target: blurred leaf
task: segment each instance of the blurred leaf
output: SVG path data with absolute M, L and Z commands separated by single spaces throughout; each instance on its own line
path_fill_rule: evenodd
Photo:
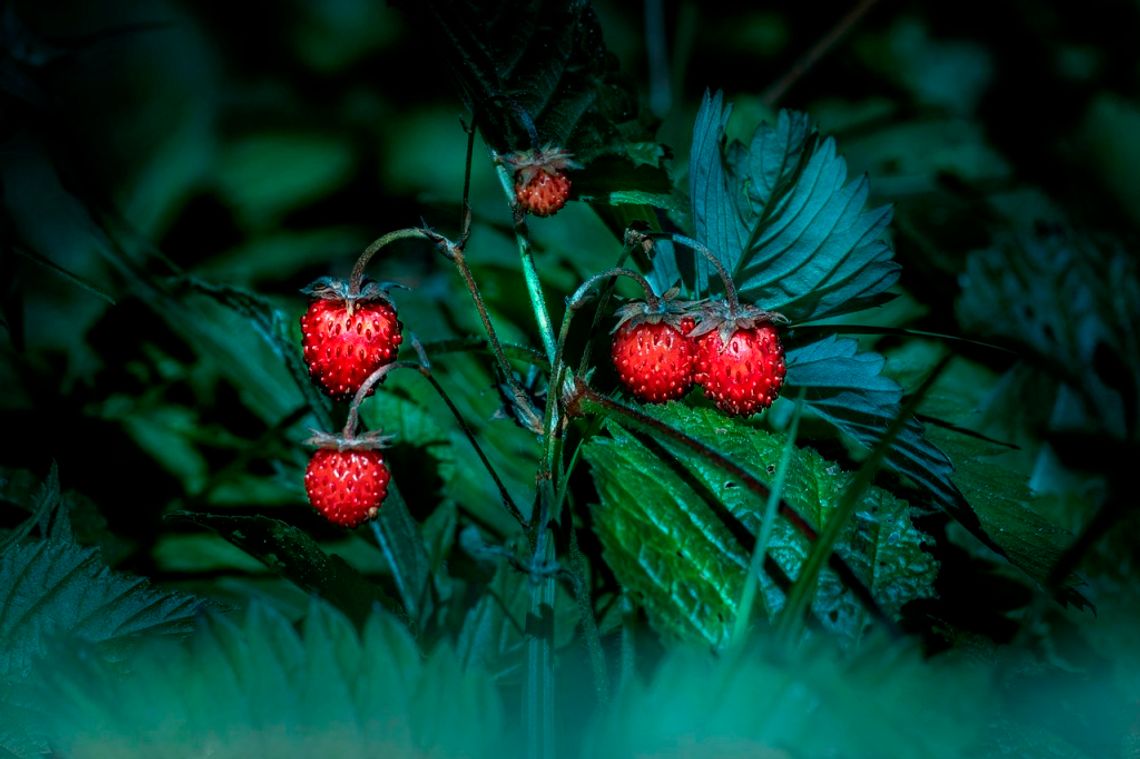
M 1089 241 L 1068 234 L 1058 233 L 1023 238 L 970 256 L 961 279 L 962 293 L 956 308 L 963 327 L 979 335 L 1007 340 L 1070 387 L 1075 402 L 1055 407 L 1052 422 L 1055 429 L 1092 427 L 1120 438 L 1134 437 L 1140 429 L 1140 314 L 1140 282 L 1135 261 L 1120 248 L 1098 248 Z
M 100 298 L 111 305 L 115 305 L 115 298 L 101 287 L 81 274 L 71 271 L 45 256 L 32 250 L 16 247 L 15 252 L 58 274 L 78 287 Z
M 169 520 L 185 522 L 209 528 L 308 592 L 317 593 L 356 622 L 362 622 L 376 603 L 402 616 L 414 631 L 415 621 L 407 618 L 399 604 L 387 594 L 383 588 L 369 581 L 338 556 L 326 554 L 312 537 L 301 530 L 278 520 L 263 516 L 240 516 L 199 512 L 175 512 L 167 516 Z
M 837 156 L 834 139 L 820 140 L 805 114 L 781 111 L 775 127 L 760 123 L 747 147 L 737 141 L 725 146 L 725 129 L 732 106 L 724 107 L 722 94 L 705 97 L 694 127 L 689 169 L 695 237 L 711 249 L 731 275 L 742 299 L 783 314 L 795 323 L 861 309 L 878 302 L 898 278 L 899 268 L 891 259 L 891 248 L 880 238 L 890 219 L 890 209 L 863 210 L 869 193 L 866 178 L 847 183 L 846 163 Z M 698 293 L 721 288 L 709 263 L 698 255 L 693 286 Z
M 1136 177 L 1140 169 L 1140 148 L 1134 138 L 1140 126 L 1140 106 L 1135 99 L 1128 99 L 1106 90 L 1090 100 L 1079 134 L 1083 154 L 1077 160 L 1084 159 L 1099 175 L 1102 182 L 1131 218 L 1134 225 L 1140 225 L 1140 191 L 1137 187 Z
M 178 757 L 204 749 L 219 757 L 278 756 L 494 756 L 503 722 L 498 694 L 483 675 L 465 672 L 452 652 L 442 646 L 423 660 L 409 636 L 394 619 L 377 611 L 367 617 L 359 634 L 346 618 L 323 604 L 313 603 L 298 634 L 288 620 L 255 602 L 239 619 L 211 616 L 188 643 L 178 645 L 150 642 L 135 653 L 127 670 L 84 659 L 82 650 L 64 654 L 41 672 L 42 686 L 37 691 L 52 743 L 73 756 Z
M 476 665 L 490 673 L 500 682 L 520 682 L 525 661 L 523 655 L 529 637 L 526 631 L 531 605 L 531 583 L 526 574 L 498 558 L 499 566 L 477 600 L 464 617 L 457 638 L 456 647 L 466 665 Z M 562 585 L 557 585 L 553 626 L 554 645 L 559 648 L 568 645 L 572 640 L 578 619 L 578 608 L 573 599 Z
M 343 182 L 353 168 L 353 153 L 343 136 L 316 133 L 259 131 L 234 141 L 223 149 L 217 168 L 219 191 L 248 226 L 256 227 L 267 226 L 284 212 L 320 197 Z
M 189 631 L 201 604 L 190 596 L 161 592 L 149 588 L 144 580 L 112 573 L 101 561 L 97 550 L 81 547 L 64 538 L 50 538 L 5 548 L 0 560 L 0 675 L 10 678 L 24 675 L 34 660 L 46 652 L 48 638 L 61 635 L 125 651 L 146 636 L 176 635 Z
M 852 659 L 840 655 L 827 640 L 810 641 L 796 651 L 786 652 L 764 639 L 716 657 L 690 648 L 672 648 L 651 677 L 630 683 L 586 737 L 586 754 L 601 757 L 652 756 L 684 756 L 699 759 L 730 756 L 782 759 L 793 756 L 894 757 L 950 757 L 973 756 L 994 707 L 990 679 L 975 665 L 955 659 L 926 663 L 916 651 L 877 641 Z
M 730 634 L 749 556 L 720 515 L 704 500 L 710 496 L 753 535 L 758 534 L 765 503 L 722 470 L 663 437 L 659 441 L 694 478 L 689 481 L 621 428 L 613 427 L 614 438 L 594 438 L 584 450 L 599 487 L 601 506 L 594 511 L 594 524 L 605 549 L 606 559 L 623 585 L 634 590 L 658 627 L 685 640 L 696 638 L 720 647 Z M 855 517 L 841 535 L 839 552 L 888 613 L 896 617 L 907 601 L 932 595 L 937 563 L 922 547 L 926 537 L 911 525 L 906 503 L 873 486 L 861 500 Z M 786 439 L 742 424 L 728 423 L 714 410 L 668 404 L 645 411 L 727 456 L 762 482 L 771 479 Z M 826 522 L 853 477 L 809 448 L 795 450 L 785 481 L 784 500 L 818 530 Z M 846 636 L 858 636 L 866 623 L 862 608 L 833 573 L 824 571 L 812 608 L 825 624 Z M 768 551 L 788 577 L 795 577 L 812 544 L 781 516 L 773 531 Z M 760 583 L 770 617 L 783 607 L 784 597 L 769 577 L 762 574 Z
M 936 107 L 957 115 L 968 115 L 974 112 L 993 78 L 994 66 L 990 52 L 979 43 L 969 39 L 947 40 L 933 38 L 925 23 L 912 15 L 897 18 L 886 32 L 880 35 L 866 35 L 857 41 L 855 49 L 867 64 L 886 79 L 908 90 L 919 105 Z

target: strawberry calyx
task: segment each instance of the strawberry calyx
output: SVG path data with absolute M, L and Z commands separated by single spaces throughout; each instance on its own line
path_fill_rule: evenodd
M 611 332 L 615 333 L 628 324 L 631 328 L 644 324 L 665 324 L 676 329 L 682 334 L 688 335 L 693 326 L 698 302 L 675 299 L 680 288 L 673 288 L 661 296 L 650 300 L 639 300 L 626 303 L 616 309 L 615 314 L 618 320 Z
M 321 449 L 344 451 L 379 450 L 389 447 L 394 436 L 384 434 L 379 430 L 372 430 L 354 434 L 337 433 L 329 433 L 317 430 L 311 430 L 312 436 L 305 441 L 306 445 Z
M 516 184 L 526 185 L 540 172 L 554 174 L 571 169 L 581 169 L 581 165 L 572 159 L 572 154 L 552 144 L 548 144 L 540 148 L 519 151 L 498 156 L 498 160 L 508 168 L 515 172 L 514 176 Z
M 404 285 L 393 282 L 379 282 L 366 279 L 355 289 L 349 281 L 331 277 L 322 277 L 301 289 L 302 293 L 313 299 L 344 301 L 351 315 L 356 303 L 368 303 L 379 302 L 390 306 L 395 312 L 396 306 L 389 293 L 390 289 L 397 287 L 406 289 Z
M 752 329 L 762 325 L 784 325 L 790 322 L 785 316 L 777 312 L 767 311 L 752 305 L 739 303 L 734 306 L 724 300 L 709 300 L 699 304 L 698 319 L 697 325 L 688 335 L 693 338 L 698 338 L 715 331 L 718 333 L 720 346 L 722 350 L 726 347 L 734 333 L 740 330 Z

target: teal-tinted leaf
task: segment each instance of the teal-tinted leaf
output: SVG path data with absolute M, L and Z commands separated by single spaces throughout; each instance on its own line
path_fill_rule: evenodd
M 677 636 L 722 646 L 731 630 L 749 556 L 717 510 L 723 508 L 752 535 L 758 534 L 766 502 L 718 467 L 662 436 L 660 442 L 689 474 L 685 476 L 618 427 L 612 439 L 596 438 L 585 448 L 602 500 L 593 519 L 607 560 L 625 587 L 632 590 L 660 629 Z M 907 504 L 874 486 L 865 494 L 852 521 L 838 541 L 838 551 L 888 614 L 896 615 L 908 600 L 930 596 L 937 563 L 921 548 L 925 537 L 911 525 Z M 768 481 L 780 458 L 786 438 L 743 425 L 727 424 L 716 411 L 669 404 L 646 411 L 728 457 L 760 481 Z M 784 500 L 817 530 L 827 520 L 853 477 L 808 448 L 795 450 L 785 480 Z M 859 635 L 866 620 L 861 606 L 829 569 L 824 573 L 812 607 L 826 625 L 846 635 Z M 794 578 L 812 546 L 807 539 L 781 516 L 775 526 L 767 551 L 787 576 Z M 766 574 L 759 579 L 770 616 L 784 606 L 783 594 Z
M 857 341 L 833 336 L 792 349 L 787 352 L 788 388 L 804 388 L 808 410 L 865 449 L 873 447 L 900 409 L 903 390 L 894 380 L 882 373 L 886 360 L 875 352 L 859 352 Z M 936 503 L 974 532 L 979 531 L 978 521 L 951 480 L 952 466 L 947 457 L 925 438 L 922 425 L 913 419 L 898 437 L 886 461 L 887 466 L 912 480 L 930 494 Z
M 44 654 L 49 637 L 62 636 L 124 650 L 145 636 L 176 635 L 189 630 L 202 604 L 188 595 L 161 592 L 150 588 L 144 580 L 112 573 L 101 561 L 97 550 L 78 546 L 69 540 L 54 538 L 8 547 L 0 558 L 0 675 L 11 677 L 24 674 L 34 659 Z
M 480 597 L 464 617 L 457 641 L 457 649 L 465 663 L 477 665 L 491 674 L 499 681 L 520 681 L 522 672 L 523 655 L 527 641 L 526 624 L 531 602 L 531 587 L 529 578 L 503 560 Z M 578 607 L 563 586 L 557 586 L 554 619 L 554 646 L 561 647 L 570 643 L 578 620 Z
M 831 139 L 820 140 L 804 114 L 781 112 L 775 126 L 760 124 L 747 147 L 739 142 L 725 145 L 725 127 L 730 111 L 719 96 L 706 96 L 695 125 L 690 163 L 690 186 L 696 235 L 728 269 L 742 298 L 801 322 L 864 308 L 878 301 L 898 278 L 899 269 L 888 246 L 881 238 L 891 216 L 888 208 L 865 210 L 868 189 L 865 177 L 848 183 L 846 165 Z M 721 288 L 707 261 L 697 258 L 694 284 L 698 293 Z
M 176 512 L 167 518 L 209 528 L 307 591 L 317 593 L 355 621 L 363 623 L 375 603 L 402 615 L 402 608 L 379 586 L 369 581 L 337 555 L 328 555 L 307 533 L 281 521 L 262 516 L 239 516 L 198 512 Z M 414 620 L 408 619 L 409 624 L 414 625 Z
M 585 755 L 601 757 L 652 756 L 681 756 L 707 758 L 730 756 L 784 759 L 795 756 L 893 757 L 916 756 L 947 759 L 979 755 L 976 750 L 995 706 L 991 680 L 975 665 L 953 659 L 926 663 L 918 652 L 877 641 L 851 660 L 820 639 L 792 652 L 781 651 L 767 639 L 714 658 L 706 652 L 674 647 L 646 681 L 634 681 L 616 698 L 611 709 L 596 722 L 587 737 Z
M 450 649 L 438 648 L 424 662 L 406 632 L 390 617 L 378 612 L 369 616 L 361 634 L 341 615 L 323 604 L 313 604 L 298 633 L 288 620 L 256 602 L 239 618 L 212 617 L 186 644 L 146 643 L 133 654 L 128 672 L 85 658 L 82 651 L 66 652 L 40 671 L 37 691 L 52 744 L 71 756 L 179 757 L 204 751 L 219 757 L 278 756 L 494 756 L 503 722 L 498 694 L 483 675 L 465 672 Z

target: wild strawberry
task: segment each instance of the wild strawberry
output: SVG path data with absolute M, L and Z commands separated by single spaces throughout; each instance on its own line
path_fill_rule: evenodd
M 342 450 L 335 447 L 321 447 L 313 453 L 305 473 L 305 487 L 311 505 L 331 522 L 351 529 L 377 516 L 382 503 L 387 495 L 390 473 L 379 450 L 368 448 L 353 448 Z
M 522 210 L 541 217 L 550 216 L 562 208 L 569 197 L 571 182 L 566 173 L 567 169 L 579 167 L 571 158 L 571 154 L 551 146 L 531 151 L 521 151 L 502 158 L 503 162 L 514 171 L 513 181 L 517 206 Z
M 655 403 L 680 398 L 692 387 L 697 345 L 688 335 L 696 325 L 694 319 L 684 314 L 684 306 L 664 299 L 653 305 L 639 301 L 625 305 L 618 311 L 619 319 L 612 345 L 611 356 L 622 383 L 640 400 Z
M 697 345 L 695 382 L 703 387 L 707 397 L 711 398 L 719 409 L 729 414 L 747 416 L 769 407 L 778 395 L 786 374 L 784 351 L 774 321 L 784 322 L 783 316 L 747 306 L 738 306 L 735 314 L 730 314 L 722 304 L 708 308 L 700 325 L 692 333 Z
M 380 367 L 395 360 L 402 336 L 394 305 L 382 288 L 375 283 L 366 284 L 357 295 L 352 293 L 344 282 L 324 278 L 305 290 L 312 298 L 308 309 L 301 318 L 303 355 L 311 375 L 330 396 L 340 399 L 351 399 L 370 375 Z

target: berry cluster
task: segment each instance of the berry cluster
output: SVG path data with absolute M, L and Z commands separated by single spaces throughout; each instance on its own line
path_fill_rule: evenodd
M 747 416 L 769 407 L 777 397 L 786 375 L 784 352 L 775 324 L 783 319 L 780 315 L 743 305 L 729 306 L 724 300 L 701 304 L 677 303 L 664 299 L 654 305 L 640 301 L 623 306 L 618 312 L 619 319 L 612 345 L 611 355 L 621 381 L 639 400 L 654 403 L 680 398 L 696 383 L 720 410 L 732 415 Z
M 390 474 L 380 451 L 384 441 L 376 434 L 356 434 L 356 407 L 373 389 L 382 376 L 380 370 L 393 362 L 402 341 L 401 328 L 394 305 L 384 289 L 374 282 L 354 285 L 339 280 L 323 279 L 306 289 L 311 298 L 308 309 L 301 318 L 303 356 L 312 378 L 325 393 L 336 400 L 354 400 L 349 423 L 341 435 L 318 434 L 310 442 L 318 447 L 308 463 L 304 483 L 311 505 L 331 522 L 351 529 L 376 516 L 387 494 Z

